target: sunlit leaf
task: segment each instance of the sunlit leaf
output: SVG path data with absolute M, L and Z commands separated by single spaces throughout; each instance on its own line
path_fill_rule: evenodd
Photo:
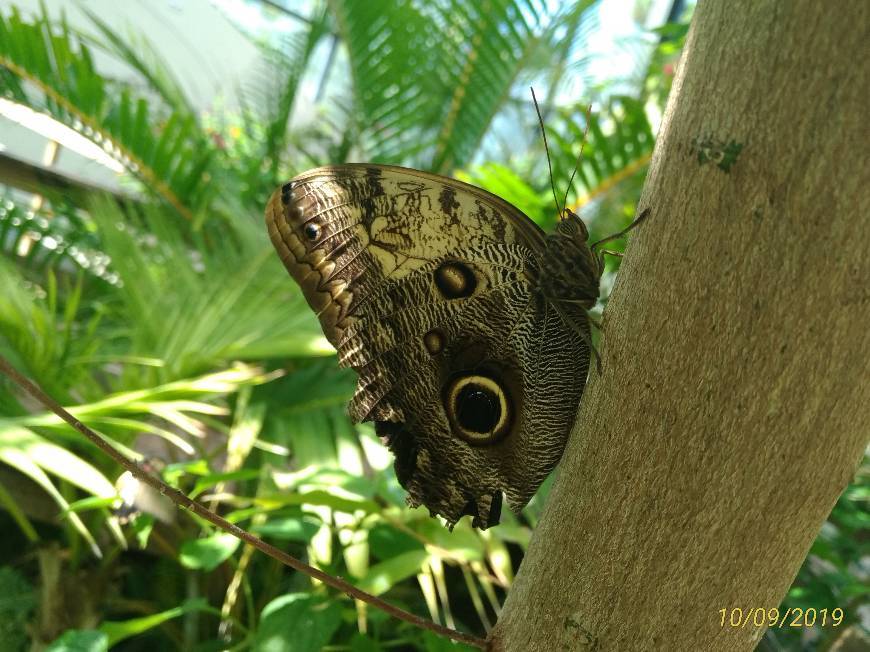
M 208 603 L 205 599 L 200 598 L 185 602 L 181 606 L 148 616 L 122 621 L 106 621 L 102 623 L 99 629 L 107 638 L 109 647 L 121 641 L 154 628 L 172 619 L 177 618 L 185 614 L 200 611 L 210 611 Z
M 467 521 L 460 521 L 451 533 L 436 520 L 432 519 L 426 519 L 415 522 L 413 527 L 422 537 L 425 541 L 447 551 L 453 556 L 465 560 L 479 560 L 483 558 L 485 549 L 485 543 Z
M 25 455 L 41 468 L 99 497 L 114 497 L 116 493 L 114 486 L 103 474 L 90 464 L 75 455 L 28 430 L 0 421 L 0 458 L 4 451 L 15 450 Z
M 321 597 L 305 593 L 292 593 L 274 599 L 263 609 L 253 648 L 257 652 L 320 652 L 321 648 L 330 641 L 341 622 L 341 606 L 333 601 L 324 601 Z
M 108 638 L 106 634 L 100 631 L 92 630 L 68 630 L 46 648 L 46 652 L 108 652 L 109 647 Z
M 179 553 L 179 560 L 182 565 L 187 568 L 207 571 L 211 571 L 230 557 L 236 550 L 240 543 L 239 539 L 229 533 L 221 533 L 198 539 L 185 541 L 181 546 Z
M 292 541 L 308 543 L 322 525 L 303 518 L 273 518 L 263 524 L 252 526 L 251 531 L 261 537 L 283 541 Z
M 424 550 L 411 550 L 371 566 L 366 576 L 361 579 L 358 585 L 361 589 L 375 595 L 379 595 L 385 592 L 398 583 L 407 578 L 415 576 L 429 557 L 429 553 Z

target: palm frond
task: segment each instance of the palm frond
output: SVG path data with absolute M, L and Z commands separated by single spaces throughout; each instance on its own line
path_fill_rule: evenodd
M 250 74 L 248 83 L 238 92 L 247 143 L 245 155 L 231 158 L 230 164 L 241 163 L 237 176 L 242 182 L 239 189 L 242 201 L 248 204 L 263 205 L 274 188 L 280 183 L 291 137 L 290 128 L 291 116 L 297 103 L 298 92 L 304 76 L 312 63 L 312 56 L 324 37 L 330 33 L 331 17 L 323 7 L 316 12 L 306 29 L 289 35 L 284 41 L 280 49 L 262 45 L 263 55 L 260 67 Z M 290 166 L 295 169 L 298 164 Z
M 353 392 L 355 381 L 354 375 L 348 371 L 336 369 L 334 363 L 325 362 L 308 364 L 296 367 L 292 373 L 270 385 L 270 400 L 281 407 L 270 412 L 267 428 L 270 434 L 269 439 L 290 448 L 293 452 L 295 467 L 302 468 L 312 465 L 328 468 L 350 468 L 346 461 L 342 464 L 340 452 L 346 440 L 357 444 L 346 410 L 346 405 Z M 354 466 L 361 468 L 359 450 L 357 446 Z
M 60 275 L 74 275 L 80 271 L 109 282 L 113 279 L 106 257 L 98 249 L 98 242 L 94 235 L 92 225 L 84 215 L 70 206 L 63 203 L 44 204 L 36 209 L 24 207 L 10 198 L 4 199 L 0 195 L 0 253 L 30 272 L 31 277 L 41 278 L 51 270 Z
M 163 360 L 165 365 L 150 371 L 160 380 L 185 377 L 237 359 L 252 360 L 280 357 L 307 357 L 328 355 L 333 351 L 324 340 L 315 316 L 305 305 L 304 298 L 287 276 L 261 229 L 255 235 L 247 232 L 260 226 L 244 220 L 237 223 L 242 235 L 224 231 L 221 241 L 201 242 L 192 247 L 182 226 L 155 208 L 144 208 L 140 217 L 133 213 L 124 215 L 113 202 L 95 202 L 91 210 L 103 246 L 124 289 L 117 294 L 121 305 L 117 324 L 128 353 Z
M 625 97 L 612 98 L 605 109 L 588 115 L 589 127 L 584 139 L 587 118 L 585 107 L 579 106 L 559 111 L 546 128 L 549 140 L 554 180 L 560 208 L 567 188 L 567 206 L 576 212 L 607 199 L 629 198 L 634 201 L 652 153 L 654 137 L 643 106 L 638 100 Z M 558 215 L 550 187 L 545 153 L 541 150 L 533 173 L 528 180 L 502 164 L 489 163 L 456 173 L 458 178 L 489 190 L 515 205 L 545 229 L 553 228 Z M 621 222 L 632 215 L 629 211 L 614 211 L 615 220 L 608 220 L 607 225 L 595 224 L 596 232 L 603 227 L 615 231 L 625 225 Z M 568 183 L 579 157 L 579 166 L 570 187 Z
M 111 482 L 98 470 L 87 462 L 66 450 L 52 443 L 29 430 L 4 419 L 0 419 L 0 460 L 30 478 L 47 493 L 67 516 L 74 529 L 85 539 L 94 555 L 100 557 L 101 553 L 94 538 L 78 515 L 69 511 L 70 504 L 49 477 L 49 473 L 75 484 L 96 497 L 110 498 L 115 496 L 115 490 Z
M 502 0 L 481 4 L 449 1 L 429 3 L 356 2 L 337 0 L 331 3 L 343 39 L 348 49 L 355 95 L 368 127 L 363 136 L 377 162 L 427 162 L 426 167 L 444 173 L 465 164 L 473 156 L 496 114 L 508 103 L 513 85 L 537 60 L 534 55 L 557 48 L 564 52 L 576 36 L 582 15 L 591 2 L 575 3 L 552 14 L 546 3 Z M 574 20 L 568 32 L 555 27 L 566 17 Z
M 175 112 L 166 117 L 153 110 L 145 98 L 136 96 L 127 87 L 113 88 L 96 70 L 88 46 L 75 39 L 65 21 L 55 26 L 44 14 L 30 21 L 23 19 L 15 7 L 7 16 L 0 15 L 0 66 L 8 98 L 48 114 L 78 131 L 110 152 L 129 171 L 184 216 L 189 217 L 206 201 L 206 172 L 214 151 L 192 115 Z
M 139 434 L 148 433 L 159 436 L 189 455 L 195 452 L 188 442 L 171 430 L 184 431 L 196 437 L 206 431 L 203 416 L 228 413 L 226 409 L 215 403 L 227 395 L 246 387 L 270 381 L 276 374 L 264 374 L 257 368 L 239 365 L 219 372 L 195 378 L 189 378 L 144 389 L 113 394 L 96 401 L 70 407 L 68 411 L 85 424 L 109 433 L 109 442 L 129 456 L 140 457 L 126 446 Z M 0 460 L 34 480 L 61 508 L 74 527 L 90 544 L 95 555 L 100 554 L 92 536 L 47 474 L 52 475 L 72 483 L 93 496 L 107 499 L 116 497 L 115 488 L 103 472 L 70 449 L 82 447 L 92 453 L 95 448 L 54 413 L 22 414 L 0 418 Z M 54 443 L 55 438 L 66 439 L 66 448 Z
M 173 111 L 189 115 L 195 115 L 196 111 L 182 85 L 151 42 L 139 34 L 132 32 L 122 36 L 96 14 L 85 7 L 81 8 L 97 29 L 99 38 L 82 34 L 82 39 L 123 61 L 136 71 Z
M 550 140 L 556 188 L 568 188 L 567 206 L 576 212 L 587 206 L 593 207 L 604 202 L 632 204 L 626 208 L 599 210 L 598 213 L 609 213 L 618 218 L 605 226 L 610 231 L 617 231 L 631 217 L 639 190 L 653 150 L 654 135 L 642 103 L 635 99 L 623 96 L 612 98 L 603 109 L 588 116 L 588 130 L 585 106 L 560 111 L 558 121 L 552 120 L 547 130 Z M 580 154 L 582 145 L 582 153 L 573 184 L 568 187 L 568 182 Z M 596 229 L 605 225 L 595 224 Z M 584 130 L 587 138 L 584 144 Z
M 42 287 L 27 280 L 14 265 L 0 257 L 0 350 L 23 368 L 48 391 L 62 400 L 68 400 L 75 391 L 81 392 L 94 386 L 85 366 L 76 359 L 93 353 L 99 345 L 99 338 L 93 331 L 99 319 L 98 315 L 89 321 L 79 319 L 82 286 L 81 279 L 59 291 L 57 277 L 50 269 L 47 273 Z M 58 297 L 63 295 L 64 303 Z

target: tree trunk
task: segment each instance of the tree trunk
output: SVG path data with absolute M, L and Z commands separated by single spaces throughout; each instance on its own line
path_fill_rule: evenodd
M 866 105 L 870 94 L 866 47 L 870 39 L 870 3 L 805 0 L 700 1 L 671 96 L 640 208 L 651 208 L 651 217 L 635 232 L 603 322 L 603 375 L 593 374 L 550 498 L 491 639 L 492 650 L 752 650 L 764 628 L 721 626 L 721 609 L 777 608 L 828 513 L 856 470 L 870 431 L 870 220 Z

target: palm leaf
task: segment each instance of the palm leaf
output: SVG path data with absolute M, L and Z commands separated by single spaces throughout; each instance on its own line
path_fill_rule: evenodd
M 74 38 L 65 22 L 54 26 L 44 14 L 30 21 L 23 19 L 15 7 L 7 16 L 0 15 L 0 59 L 7 95 L 10 99 L 47 113 L 104 147 L 149 188 L 183 215 L 190 217 L 206 200 L 205 172 L 214 152 L 192 115 L 177 112 L 166 118 L 150 108 L 148 101 L 135 95 L 127 87 L 113 88 L 96 70 L 88 47 Z
M 96 14 L 82 6 L 82 10 L 96 27 L 100 38 L 82 35 L 84 40 L 125 62 L 147 81 L 150 88 L 154 89 L 168 106 L 181 114 L 194 115 L 196 111 L 183 87 L 152 43 L 137 33 L 128 33 L 123 37 Z
M 134 211 L 124 215 L 114 203 L 99 200 L 91 207 L 104 251 L 111 257 L 112 266 L 124 288 L 116 296 L 121 305 L 116 317 L 119 335 L 125 340 L 124 353 L 162 360 L 164 365 L 151 370 L 129 369 L 127 373 L 144 373 L 162 381 L 192 375 L 237 359 L 255 360 L 279 357 L 305 357 L 329 355 L 332 351 L 322 336 L 315 316 L 308 310 L 300 292 L 289 280 L 260 226 L 243 219 L 234 224 L 238 230 L 225 229 L 220 240 L 206 245 L 204 238 L 193 248 L 183 227 L 155 208 L 144 208 L 140 217 Z
M 50 392 L 62 400 L 69 398 L 73 389 L 85 392 L 94 385 L 84 365 L 76 359 L 93 353 L 99 345 L 99 339 L 94 331 L 99 315 L 89 322 L 78 320 L 82 289 L 81 276 L 73 286 L 59 291 L 56 275 L 49 270 L 43 287 L 28 282 L 15 266 L 0 257 L 0 351 L 9 356 Z M 60 304 L 60 296 L 64 296 L 64 305 Z
M 31 273 L 31 277 L 43 278 L 51 268 L 58 276 L 71 275 L 81 272 L 112 283 L 113 277 L 106 258 L 98 249 L 98 241 L 94 236 L 92 223 L 82 214 L 63 202 L 44 204 L 38 209 L 25 208 L 10 199 L 0 199 L 0 253 Z
M 229 179 L 237 184 L 242 203 L 259 207 L 264 205 L 269 195 L 280 182 L 291 139 L 290 124 L 302 80 L 312 64 L 312 56 L 324 37 L 330 33 L 331 18 L 325 8 L 320 8 L 304 30 L 291 34 L 284 40 L 280 49 L 264 45 L 261 63 L 248 77 L 248 81 L 238 93 L 239 101 L 243 108 L 241 116 L 249 146 L 240 156 L 231 156 L 227 162 L 237 170 Z
M 560 52 L 577 35 L 580 17 L 591 2 L 574 3 L 553 13 L 545 3 L 500 0 L 478 5 L 464 2 L 406 3 L 397 4 L 384 0 L 362 3 L 345 0 L 330 2 L 349 54 L 355 97 L 368 127 L 363 135 L 365 144 L 377 162 L 429 162 L 427 166 L 443 173 L 464 164 L 473 156 L 496 114 L 509 102 L 511 89 L 522 74 L 534 68 L 537 53 L 560 46 Z M 573 28 L 562 34 L 556 27 L 566 17 L 574 18 Z

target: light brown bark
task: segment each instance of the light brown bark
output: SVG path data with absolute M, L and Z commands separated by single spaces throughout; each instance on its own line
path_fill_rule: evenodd
M 633 237 L 604 320 L 603 375 L 593 374 L 548 504 L 491 639 L 493 650 L 751 650 L 764 632 L 762 628 L 720 626 L 720 608 L 777 608 L 837 498 L 852 478 L 870 434 L 870 227 L 867 110 L 870 82 L 865 46 L 870 42 L 870 3 L 805 0 L 702 0 L 697 8 L 640 205 L 653 213 Z M 699 163 L 699 144 L 733 143 L 743 145 L 728 173 L 712 162 Z

